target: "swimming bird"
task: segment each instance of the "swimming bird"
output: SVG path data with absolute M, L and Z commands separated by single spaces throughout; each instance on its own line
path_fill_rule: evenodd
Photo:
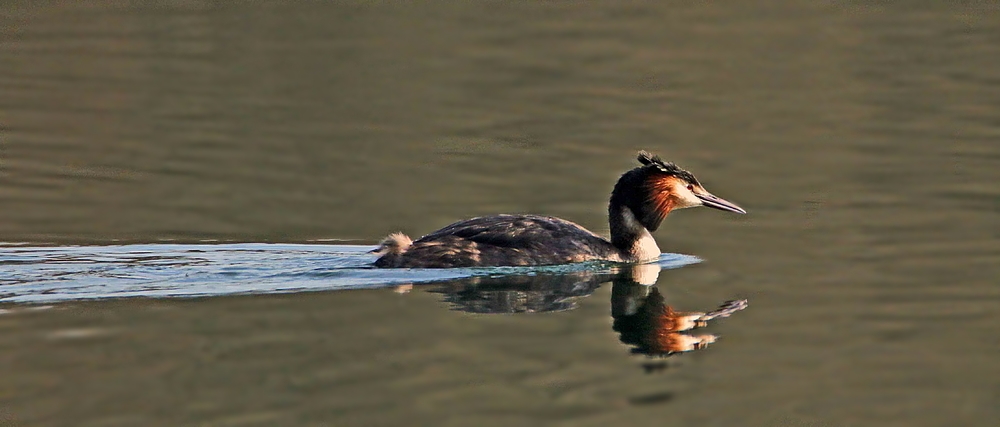
M 402 233 L 389 234 L 372 253 L 381 255 L 373 264 L 378 268 L 432 268 L 554 265 L 597 260 L 632 263 L 654 260 L 660 256 L 660 250 L 651 234 L 672 210 L 703 206 L 741 214 L 747 212 L 737 205 L 709 193 L 692 173 L 645 151 L 639 151 L 638 156 L 639 166 L 623 174 L 613 188 L 608 209 L 610 229 L 610 241 L 572 222 L 555 217 L 523 214 L 478 217 L 454 223 L 414 241 Z

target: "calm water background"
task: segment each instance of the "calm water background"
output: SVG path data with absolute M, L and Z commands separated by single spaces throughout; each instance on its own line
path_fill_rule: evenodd
M 706 351 L 673 357 L 667 370 L 648 375 L 611 331 L 608 285 L 580 301 L 576 310 L 528 315 L 474 315 L 449 309 L 439 294 L 417 289 L 403 296 L 384 289 L 180 299 L 136 298 L 58 303 L 48 309 L 12 302 L 0 303 L 0 424 L 5 425 L 859 425 L 995 425 L 1000 416 L 1000 342 L 995 338 L 1000 312 L 1000 9 L 992 2 L 749 2 L 725 5 L 696 2 L 628 3 L 478 3 L 405 5 L 359 2 L 5 2 L 0 11 L 0 241 L 39 246 L 223 242 L 372 244 L 391 230 L 420 235 L 458 219 L 488 213 L 527 212 L 557 215 L 605 233 L 607 192 L 643 147 L 695 171 L 708 189 L 747 208 L 751 215 L 738 217 L 704 209 L 674 213 L 656 235 L 662 249 L 702 257 L 706 262 L 659 274 L 658 286 L 677 309 L 704 310 L 732 297 L 749 298 L 751 308 L 712 327 L 723 339 Z M 17 273 L 9 262 L 1 277 Z

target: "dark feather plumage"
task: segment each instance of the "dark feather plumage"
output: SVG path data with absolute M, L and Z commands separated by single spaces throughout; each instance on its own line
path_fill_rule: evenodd
M 610 242 L 572 222 L 553 217 L 530 215 L 497 215 L 486 217 L 479 217 L 454 223 L 414 241 L 400 257 L 382 257 L 374 263 L 378 267 L 400 267 L 423 268 L 487 266 L 551 265 L 596 260 L 620 260 L 620 255 Z

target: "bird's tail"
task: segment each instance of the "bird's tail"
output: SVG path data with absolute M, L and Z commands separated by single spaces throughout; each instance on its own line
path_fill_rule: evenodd
M 399 255 L 405 252 L 412 244 L 412 239 L 400 232 L 396 232 L 388 235 L 387 237 L 380 242 L 379 247 L 369 252 L 370 253 L 380 255 Z

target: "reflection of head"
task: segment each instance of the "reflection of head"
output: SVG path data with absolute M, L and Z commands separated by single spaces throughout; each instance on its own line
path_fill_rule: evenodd
M 654 356 L 664 356 L 703 348 L 717 340 L 717 336 L 709 334 L 699 335 L 684 334 L 680 332 L 706 326 L 710 320 L 727 317 L 736 312 L 747 308 L 748 300 L 728 300 L 715 310 L 706 313 L 700 312 L 677 312 L 664 303 L 664 299 L 656 287 L 645 286 L 616 278 L 612 291 L 612 315 L 614 319 L 613 329 L 619 333 L 622 342 L 633 346 L 632 352 Z
M 621 312 L 614 316 L 613 329 L 619 333 L 622 342 L 633 346 L 632 353 L 652 355 L 664 355 L 697 349 L 715 341 L 716 337 L 712 335 L 695 336 L 677 333 L 704 325 L 699 320 L 705 313 L 684 313 L 675 311 L 664 303 L 664 299 L 656 287 L 650 287 L 647 296 L 641 301 L 633 301 L 631 313 Z M 634 292 L 630 293 L 623 292 L 631 289 L 618 287 L 620 283 L 616 282 L 617 289 L 613 290 L 613 296 L 618 295 L 623 297 L 636 296 Z

